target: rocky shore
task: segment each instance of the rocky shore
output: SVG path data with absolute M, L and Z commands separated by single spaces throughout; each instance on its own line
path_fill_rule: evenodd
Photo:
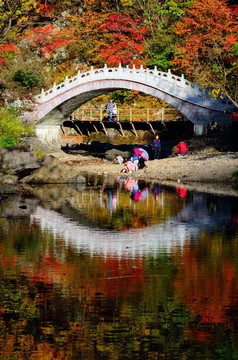
M 110 176 L 117 177 L 132 177 L 136 179 L 143 179 L 147 181 L 155 181 L 167 185 L 174 186 L 183 185 L 192 190 L 197 190 L 207 192 L 216 192 L 220 194 L 229 194 L 233 196 L 238 196 L 238 191 L 235 190 L 236 184 L 233 175 L 238 169 L 238 152 L 217 153 L 209 154 L 202 153 L 180 158 L 174 157 L 157 160 L 146 161 L 146 166 L 143 170 L 135 172 L 131 174 L 122 174 L 123 165 L 114 165 L 111 161 L 103 159 L 93 158 L 86 160 L 82 155 L 71 155 L 57 152 L 52 155 L 71 166 L 75 170 L 79 171 L 82 175 L 95 175 L 107 177 Z

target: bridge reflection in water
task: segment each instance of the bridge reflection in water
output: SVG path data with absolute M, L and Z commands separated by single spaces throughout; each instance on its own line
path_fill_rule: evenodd
M 203 195 L 193 195 L 190 200 L 181 211 L 158 224 L 135 229 L 126 229 L 122 231 L 103 229 L 99 226 L 91 226 L 82 222 L 82 215 L 77 222 L 69 216 L 69 211 L 66 211 L 67 215 L 38 206 L 31 216 L 31 221 L 40 225 L 41 229 L 52 233 L 57 245 L 57 238 L 64 239 L 66 246 L 75 248 L 77 252 L 83 252 L 106 257 L 111 256 L 118 258 L 132 258 L 141 257 L 144 255 L 156 257 L 160 252 L 171 253 L 174 248 L 183 250 L 184 244 L 196 241 L 199 235 L 204 233 L 208 233 L 225 226 L 231 222 L 231 204 L 229 200 L 223 199 L 222 202 L 214 199 L 207 201 L 207 196 Z

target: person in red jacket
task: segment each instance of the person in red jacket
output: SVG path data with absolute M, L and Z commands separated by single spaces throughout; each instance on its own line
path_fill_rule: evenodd
M 187 146 L 185 142 L 180 142 L 177 147 L 176 152 L 177 155 L 180 156 L 187 156 L 188 151 Z

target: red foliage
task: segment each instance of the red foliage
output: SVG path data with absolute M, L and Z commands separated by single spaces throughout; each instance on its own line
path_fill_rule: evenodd
M 34 47 L 44 56 L 52 57 L 52 52 L 56 51 L 62 47 L 66 47 L 74 41 L 72 38 L 72 31 L 64 29 L 58 30 L 52 25 L 48 25 L 44 27 L 38 27 L 30 31 L 28 36 L 22 39 L 22 41 L 30 43 Z
M 238 5 L 230 5 L 229 8 L 232 13 L 237 16 L 238 16 Z
M 10 56 L 11 56 L 18 53 L 18 50 L 15 44 L 12 43 L 8 44 L 5 43 L 0 45 L 0 65 L 6 64 Z
M 55 6 L 50 6 L 49 4 L 43 3 L 39 3 L 39 7 L 41 16 L 48 17 L 53 17 L 54 15 Z
M 142 23 L 142 19 L 132 19 L 129 15 L 125 14 L 121 14 L 113 13 L 108 18 L 100 29 L 108 38 L 108 42 L 101 48 L 100 55 L 103 60 L 110 66 L 117 65 L 121 63 L 125 65 L 129 64 L 133 62 L 136 66 L 144 63 L 144 60 L 142 56 L 144 49 L 142 41 L 143 41 L 143 37 L 146 33 L 146 27 Z

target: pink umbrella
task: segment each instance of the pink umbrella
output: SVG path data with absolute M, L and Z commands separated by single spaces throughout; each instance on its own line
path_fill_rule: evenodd
M 149 158 L 149 156 L 147 152 L 147 151 L 142 148 L 136 148 L 135 147 L 134 152 L 138 157 L 140 155 L 146 162 Z
M 140 201 L 145 199 L 148 195 L 148 188 L 145 188 L 141 191 L 137 191 L 134 195 L 133 199 L 135 200 L 133 201 Z

